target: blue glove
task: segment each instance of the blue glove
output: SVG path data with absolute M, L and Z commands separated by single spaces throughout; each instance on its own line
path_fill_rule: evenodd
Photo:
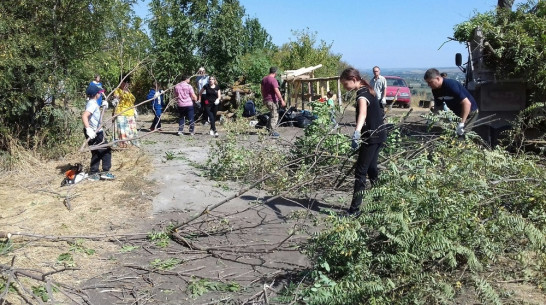
M 361 135 L 360 131 L 356 130 L 353 134 L 351 144 L 351 146 L 353 150 L 357 150 L 359 146 L 360 142 Z

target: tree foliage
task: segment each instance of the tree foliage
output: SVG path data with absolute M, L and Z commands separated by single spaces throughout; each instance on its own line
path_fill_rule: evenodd
M 88 0 L 84 1 L 50 0 L 38 1 L 34 0 L 14 1 L 9 0 L 0 2 L 0 37 L 4 42 L 0 47 L 0 124 L 8 127 L 0 132 L 0 136 L 5 132 L 26 140 L 26 146 L 31 147 L 49 142 L 58 144 L 68 139 L 75 124 L 66 124 L 64 119 L 75 115 L 67 112 L 72 101 L 83 100 L 82 92 L 94 73 L 121 70 L 112 68 L 119 65 L 118 57 L 109 56 L 113 53 L 122 56 L 126 62 L 130 64 L 135 51 L 141 49 L 147 39 L 139 29 L 140 21 L 131 14 L 130 4 L 135 0 Z M 114 29 L 124 32 L 116 33 Z M 57 112 L 57 108 L 65 109 Z
M 377 187 L 364 193 L 364 204 L 361 217 L 349 219 L 333 217 L 328 219 L 328 229 L 320 232 L 310 245 L 309 253 L 315 264 L 312 274 L 313 282 L 303 295 L 309 304 L 451 304 L 461 287 L 477 287 L 477 298 L 488 304 L 499 303 L 499 293 L 493 282 L 484 279 L 480 274 L 485 267 L 503 260 L 518 262 L 528 253 L 531 257 L 514 270 L 516 274 L 502 274 L 502 267 L 489 270 L 489 275 L 517 277 L 524 274 L 534 274 L 527 278 L 538 286 L 545 278 L 539 273 L 544 266 L 546 243 L 546 201 L 542 199 L 544 194 L 544 169 L 536 164 L 534 158 L 513 156 L 501 150 L 485 151 L 471 143 L 453 141 L 451 137 L 444 137 L 426 145 L 421 154 L 410 160 L 399 158 L 391 161 L 381 176 Z
M 546 29 L 546 1 L 530 1 L 517 7 L 515 11 L 507 9 L 499 9 L 495 11 L 476 15 L 469 20 L 455 26 L 454 37 L 461 42 L 466 42 L 471 40 L 475 28 L 480 27 L 485 37 L 485 41 L 491 45 L 493 51 L 485 54 L 485 63 L 494 70 L 498 79 L 521 79 L 527 81 L 529 91 L 535 102 L 543 102 L 546 95 L 546 68 L 543 64 L 546 60 L 545 48 L 546 50 L 546 37 L 544 33 Z
M 151 9 L 153 17 L 149 24 L 154 47 L 152 53 L 155 61 L 154 70 L 161 81 L 174 82 L 174 79 L 182 73 L 191 74 L 200 66 L 205 66 L 209 74 L 215 74 L 222 82 L 229 82 L 241 73 L 239 61 L 246 47 L 250 48 L 255 41 L 245 41 L 245 29 L 243 25 L 244 9 L 237 0 L 203 0 L 199 1 L 177 0 L 152 0 Z M 253 25 L 260 29 L 261 27 L 258 23 Z
M 304 67 L 315 66 L 321 63 L 323 66 L 315 71 L 315 77 L 327 77 L 340 74 L 340 69 L 345 66 L 341 60 L 341 55 L 332 53 L 331 48 L 333 43 L 328 43 L 322 40 L 318 43 L 317 38 L 317 33 L 307 29 L 292 32 L 296 39 L 281 46 L 279 51 L 275 56 L 275 60 L 283 70 L 295 70 Z

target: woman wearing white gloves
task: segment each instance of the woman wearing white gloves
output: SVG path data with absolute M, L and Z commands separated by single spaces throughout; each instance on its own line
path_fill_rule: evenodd
M 366 184 L 366 177 L 368 177 L 373 188 L 377 180 L 379 172 L 377 166 L 378 156 L 383 144 L 386 140 L 387 133 L 383 121 L 383 111 L 375 92 L 368 82 L 362 78 L 358 70 L 353 68 L 346 68 L 340 76 L 340 81 L 346 90 L 356 91 L 356 127 L 352 137 L 351 145 L 354 150 L 358 150 L 358 156 L 355 168 L 355 177 L 353 195 L 351 205 L 348 211 L 348 215 L 358 215 Z
M 216 80 L 216 76 L 210 76 L 209 81 L 200 91 L 198 95 L 199 100 L 204 107 L 206 113 L 209 119 L 211 128 L 209 134 L 212 136 L 218 136 L 218 133 L 216 129 L 215 122 L 217 110 L 221 99 L 221 91 Z

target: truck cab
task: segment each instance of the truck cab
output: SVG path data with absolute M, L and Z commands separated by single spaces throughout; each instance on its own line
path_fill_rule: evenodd
M 458 52 L 455 57 L 455 64 L 465 75 L 464 85 L 474 97 L 479 107 L 479 121 L 473 130 L 477 133 L 488 143 L 494 146 L 498 143 L 501 132 L 511 128 L 511 123 L 520 111 L 526 107 L 526 83 L 522 80 L 502 80 L 496 79 L 492 70 L 485 65 L 485 60 L 486 56 L 490 56 L 481 31 L 478 27 L 474 32 L 474 40 L 467 42 L 468 56 L 468 60 L 464 65 L 462 62 L 462 55 Z

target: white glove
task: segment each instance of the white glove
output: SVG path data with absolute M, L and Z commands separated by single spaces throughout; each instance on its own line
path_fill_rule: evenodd
M 361 135 L 360 131 L 356 130 L 355 130 L 353 134 L 352 140 L 351 142 L 351 146 L 353 150 L 357 150 L 360 144 L 361 139 Z
M 464 129 L 465 124 L 461 122 L 462 123 L 458 123 L 458 125 L 456 129 L 456 132 L 458 136 L 462 136 L 464 133 L 465 132 Z
M 90 127 L 85 128 L 87 136 L 91 139 L 93 139 L 97 136 L 96 135 L 95 131 Z
M 136 108 L 134 110 L 134 116 L 136 120 L 138 118 L 138 114 Z
M 108 109 L 109 105 L 107 101 L 105 100 L 103 100 L 102 103 L 102 107 L 105 107 L 103 108 Z
M 119 99 L 118 98 L 114 98 L 112 101 L 112 104 L 115 108 L 118 104 L 119 102 Z
M 217 98 L 214 103 L 215 105 L 219 105 L 220 102 L 218 98 Z

